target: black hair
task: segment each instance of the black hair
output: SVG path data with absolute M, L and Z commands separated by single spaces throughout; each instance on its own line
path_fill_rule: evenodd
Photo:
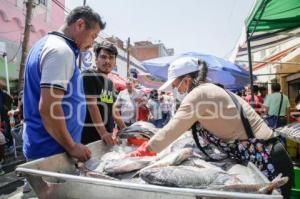
M 215 85 L 219 87 L 224 89 L 225 88 L 223 84 L 218 83 L 214 83 Z
M 193 79 L 192 84 L 192 86 L 190 90 L 191 90 L 196 87 L 201 83 L 205 82 L 206 80 L 207 75 L 208 71 L 208 67 L 206 62 L 204 61 L 198 60 L 198 65 L 201 66 L 201 69 L 197 71 L 192 72 L 181 76 L 180 75 L 179 79 L 183 79 L 185 77 L 191 77 Z
M 257 85 L 253 85 L 253 93 L 257 94 L 259 90 L 259 87 Z
M 99 55 L 101 50 L 103 49 L 106 50 L 117 57 L 118 53 L 118 51 L 116 47 L 111 43 L 105 42 L 105 41 L 101 43 L 96 43 L 95 42 L 94 47 L 93 49 L 96 56 L 97 58 L 98 56 Z
M 262 91 L 266 91 L 268 89 L 264 86 L 261 86 L 257 89 L 261 92 Z
M 271 88 L 273 92 L 280 92 L 281 88 L 281 87 L 279 83 L 276 83 L 272 84 Z
M 150 98 L 156 100 L 158 100 L 158 91 L 155 89 L 154 89 L 150 91 Z
M 79 19 L 83 19 L 84 20 L 86 25 L 86 29 L 91 29 L 97 23 L 102 31 L 105 27 L 107 23 L 103 22 L 100 16 L 97 12 L 95 12 L 88 6 L 78 6 L 70 12 L 66 19 L 66 24 L 69 26 L 74 23 Z

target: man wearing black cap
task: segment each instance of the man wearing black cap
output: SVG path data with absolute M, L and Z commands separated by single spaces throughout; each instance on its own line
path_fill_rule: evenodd
M 83 129 L 82 136 L 81 140 L 83 144 L 87 144 L 101 139 L 107 144 L 115 144 L 117 140 L 113 137 L 112 133 L 114 126 L 114 120 L 121 130 L 125 125 L 120 116 L 119 112 L 114 110 L 114 103 L 116 99 L 116 95 L 113 83 L 107 76 L 111 71 L 116 64 L 116 58 L 118 53 L 116 47 L 112 44 L 105 42 L 100 43 L 102 44 L 97 43 L 94 47 L 94 51 L 96 58 L 96 70 L 88 70 L 83 72 L 84 89 L 86 97 L 87 103 L 87 115 L 85 121 L 85 125 Z

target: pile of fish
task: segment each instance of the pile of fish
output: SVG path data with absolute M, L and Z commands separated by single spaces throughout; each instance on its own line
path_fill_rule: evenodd
M 275 132 L 284 137 L 288 138 L 297 142 L 300 143 L 300 124 L 298 123 L 292 123 L 287 125 L 286 125 L 282 127 L 280 127 L 276 129 L 275 128 Z
M 120 130 L 118 134 L 121 139 L 123 138 L 134 137 L 150 139 L 158 130 L 152 123 L 143 121 L 139 121 L 132 124 L 132 125 L 121 130 Z
M 194 144 L 192 136 L 186 136 L 180 138 L 167 148 L 156 156 L 148 157 L 126 157 L 126 152 L 120 152 L 120 146 L 118 146 L 118 152 L 112 150 L 104 155 L 100 158 L 93 158 L 84 163 L 78 163 L 77 166 L 81 175 L 91 177 L 113 180 L 119 180 L 145 184 L 145 183 L 163 186 L 188 188 L 217 190 L 250 193 L 260 193 L 264 194 L 269 193 L 283 185 L 288 181 L 288 178 L 279 176 L 271 182 L 262 184 L 258 183 L 252 170 L 245 166 L 235 163 L 237 162 L 228 158 L 219 162 L 209 162 L 206 157 Z M 207 146 L 207 152 L 215 155 L 216 158 L 224 158 L 224 154 L 211 146 Z

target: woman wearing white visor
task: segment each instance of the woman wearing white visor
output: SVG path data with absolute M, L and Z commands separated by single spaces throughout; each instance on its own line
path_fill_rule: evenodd
M 135 151 L 128 154 L 130 157 L 152 155 L 161 151 L 186 131 L 192 129 L 193 134 L 196 144 L 204 154 L 213 160 L 205 151 L 199 143 L 199 138 L 203 139 L 207 142 L 216 146 L 230 157 L 235 159 L 244 164 L 250 161 L 256 165 L 269 180 L 273 180 L 279 173 L 289 177 L 289 181 L 281 189 L 283 196 L 288 199 L 294 178 L 292 162 L 289 156 L 282 145 L 274 135 L 272 131 L 250 105 L 241 98 L 231 92 L 224 89 L 211 83 L 206 83 L 207 70 L 207 64 L 195 58 L 187 57 L 182 57 L 171 63 L 168 72 L 168 81 L 159 90 L 163 90 L 171 86 L 174 91 L 174 95 L 181 103 L 177 111 L 173 117 L 165 127 L 159 130 L 157 134 L 146 143 L 142 145 Z

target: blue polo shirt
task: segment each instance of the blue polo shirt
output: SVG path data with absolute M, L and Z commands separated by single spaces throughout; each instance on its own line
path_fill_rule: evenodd
M 83 83 L 80 71 L 76 64 L 76 60 L 79 54 L 79 50 L 74 41 L 68 38 L 60 32 L 54 32 L 48 34 L 40 40 L 33 46 L 28 55 L 24 73 L 24 110 L 23 150 L 24 154 L 27 159 L 35 159 L 52 155 L 59 153 L 64 152 L 64 148 L 57 143 L 51 135 L 47 131 L 44 126 L 39 110 L 39 105 L 41 90 L 41 88 L 54 88 L 63 90 L 65 94 L 61 104 L 64 114 L 66 126 L 71 136 L 76 143 L 80 143 L 82 129 L 86 113 L 86 104 L 83 87 Z M 51 117 L 55 117 L 55 113 L 53 113 Z

